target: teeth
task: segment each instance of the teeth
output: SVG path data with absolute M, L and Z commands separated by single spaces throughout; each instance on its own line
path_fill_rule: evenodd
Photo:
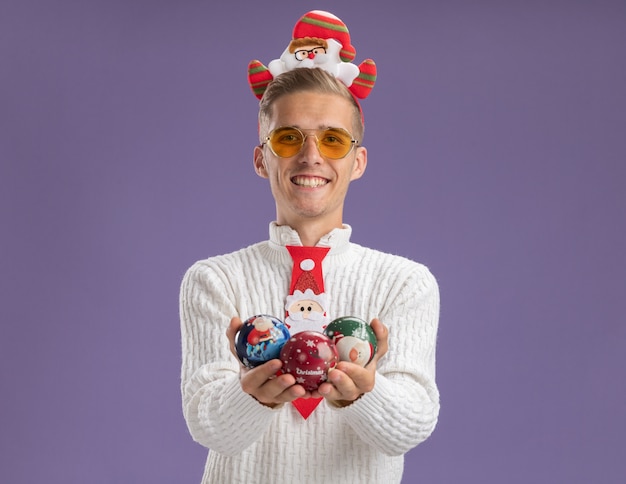
M 301 186 L 311 188 L 315 188 L 327 184 L 327 180 L 323 178 L 313 177 L 299 176 L 295 176 L 292 180 L 295 184 Z

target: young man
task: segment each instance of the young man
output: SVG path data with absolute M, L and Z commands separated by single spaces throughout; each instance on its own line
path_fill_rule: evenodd
M 320 69 L 299 68 L 280 75 L 270 83 L 260 103 L 259 123 L 261 144 L 254 149 L 254 169 L 259 176 L 268 180 L 276 205 L 276 221 L 271 223 L 269 240 L 226 255 L 197 262 L 188 271 L 181 286 L 181 317 L 183 350 L 182 387 L 184 414 L 193 439 L 210 448 L 203 481 L 207 483 L 324 483 L 400 483 L 403 469 L 403 455 L 429 436 L 436 425 L 440 400 L 435 381 L 435 350 L 439 308 L 438 285 L 426 267 L 404 258 L 372 250 L 350 242 L 351 228 L 343 223 L 343 206 L 350 182 L 362 177 L 367 165 L 367 151 L 360 143 L 364 130 L 359 106 L 345 86 L 333 76 Z M 289 253 L 288 246 L 325 247 L 330 249 L 322 260 L 323 281 L 328 298 L 327 312 L 333 317 L 353 315 L 370 322 L 378 341 L 378 353 L 365 368 L 342 360 L 317 390 L 309 393 L 289 374 L 276 375 L 282 364 L 278 358 L 250 370 L 243 367 L 232 353 L 236 334 L 245 319 L 256 314 L 283 315 L 295 261 Z M 321 396 L 322 400 L 305 419 L 296 403 L 306 400 L 315 402 Z

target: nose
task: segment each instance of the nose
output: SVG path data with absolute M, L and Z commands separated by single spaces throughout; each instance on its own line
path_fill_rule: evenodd
M 315 54 L 313 52 L 309 52 L 308 54 L 308 58 L 310 59 L 314 59 L 315 58 Z
M 321 163 L 323 159 L 319 151 L 317 144 L 317 137 L 313 134 L 305 134 L 304 144 L 301 151 L 301 162 L 317 164 Z

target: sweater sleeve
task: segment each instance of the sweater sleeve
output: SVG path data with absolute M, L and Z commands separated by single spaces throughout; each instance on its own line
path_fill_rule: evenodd
M 397 290 L 393 291 L 382 313 L 377 316 L 389 327 L 389 350 L 378 363 L 374 389 L 349 406 L 334 410 L 343 413 L 347 422 L 362 439 L 386 455 L 399 455 L 407 452 L 429 437 L 436 425 L 439 411 L 439 393 L 435 381 L 435 352 L 439 313 L 439 290 L 435 279 L 425 266 L 418 265 L 400 284 Z
M 276 411 L 262 405 L 242 391 L 239 380 L 240 365 L 230 350 L 225 332 L 232 316 L 238 313 L 232 302 L 236 299 L 229 292 L 230 286 L 221 268 L 206 261 L 197 263 L 188 270 L 182 282 L 180 296 L 180 309 L 182 353 L 181 387 L 184 416 L 189 430 L 195 441 L 221 454 L 235 455 L 254 442 L 253 436 L 260 436 L 267 427 L 267 421 Z

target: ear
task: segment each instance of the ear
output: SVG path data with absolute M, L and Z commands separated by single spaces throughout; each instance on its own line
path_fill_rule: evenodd
M 255 146 L 253 158 L 253 162 L 255 171 L 257 175 L 263 178 L 268 178 L 268 174 L 265 163 L 265 159 L 263 150 L 263 146 L 257 145 L 259 146 Z
M 367 164 L 367 151 L 365 147 L 360 146 L 356 148 L 356 154 L 354 163 L 352 173 L 350 180 L 355 180 L 361 177 L 365 171 Z

